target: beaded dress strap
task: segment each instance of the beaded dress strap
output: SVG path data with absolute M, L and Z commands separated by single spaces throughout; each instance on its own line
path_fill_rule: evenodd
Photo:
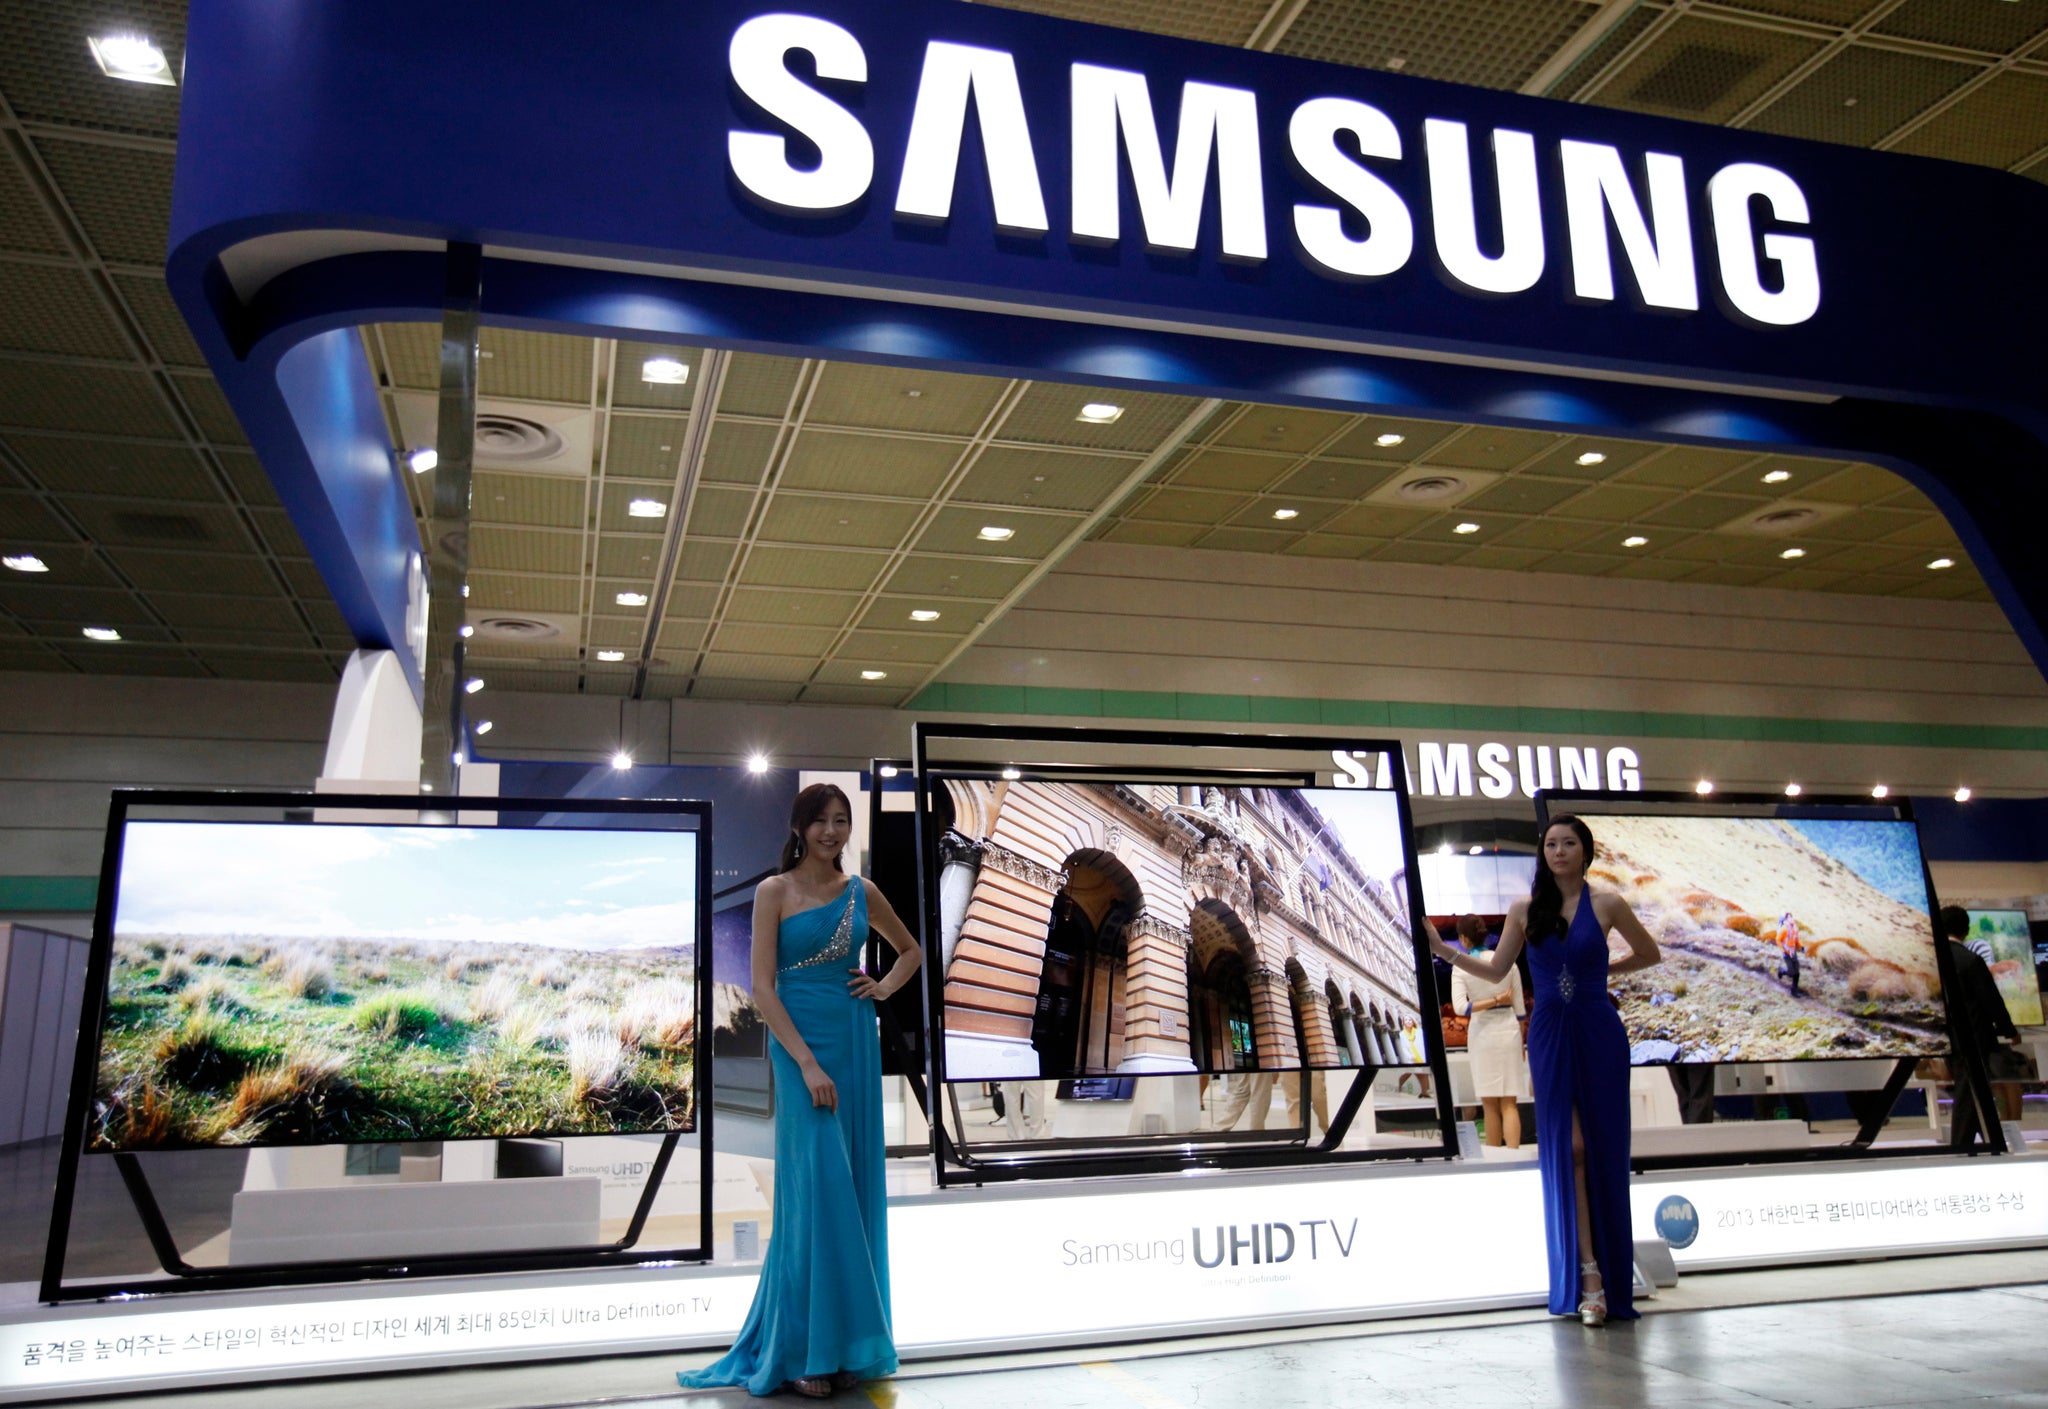
M 778 968 L 778 972 L 789 972 L 823 964 L 846 958 L 853 950 L 853 923 L 854 899 L 850 888 L 860 883 L 857 877 L 848 881 L 849 893 L 842 917 L 831 938 L 823 949 L 803 960 Z

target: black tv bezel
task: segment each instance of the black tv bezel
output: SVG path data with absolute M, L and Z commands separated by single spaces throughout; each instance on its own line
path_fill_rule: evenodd
M 1151 748 L 1261 750 L 1325 754 L 1344 752 L 1388 756 L 1390 788 L 1395 798 L 1404 858 L 1416 992 L 1428 1011 L 1436 988 L 1433 963 L 1422 934 L 1428 920 L 1423 908 L 1404 746 L 1395 737 L 1233 733 L 1098 727 L 1003 726 L 919 721 L 912 730 L 922 927 L 927 935 L 939 935 L 937 833 L 931 826 L 931 784 L 935 771 L 954 777 L 961 768 L 933 769 L 930 745 L 935 740 L 988 740 L 1038 744 L 1131 745 Z M 935 1174 L 939 1187 L 1000 1181 L 1172 1172 L 1195 1168 L 1275 1168 L 1455 1157 L 1458 1149 L 1447 1062 L 1439 1023 L 1422 1023 L 1427 1061 L 1422 1067 L 1404 1064 L 1398 1070 L 1427 1071 L 1433 1076 L 1439 1141 L 1435 1147 L 1346 1150 L 1309 1146 L 1305 1134 L 1284 1143 L 1217 1140 L 1215 1134 L 1146 1136 L 1114 1141 L 1059 1141 L 1066 1153 L 977 1153 L 973 1169 L 950 1169 L 944 1142 L 934 1141 Z M 943 1128 L 939 1103 L 947 1090 L 943 1035 L 943 965 L 935 961 L 925 964 L 929 1120 L 934 1131 Z M 1309 1082 L 1319 1073 L 1352 1071 L 1375 1076 L 1380 1068 L 1293 1068 L 1275 1069 L 1276 1077 Z M 1231 771 L 1193 765 L 1174 774 L 1204 776 Z M 1201 1073 L 1136 1074 L 1139 1081 Z M 1094 765 L 1047 771 L 1094 772 Z M 1269 769 L 1261 777 L 1303 770 Z M 1312 772 L 1303 787 L 1314 787 Z M 1102 1143 L 1115 1149 L 1089 1149 Z
M 708 1026 L 711 1004 L 708 946 L 712 871 L 712 803 L 678 799 L 582 799 L 283 791 L 119 788 L 111 791 L 71 1083 L 39 1297 L 45 1304 L 130 1295 L 377 1279 L 709 1261 L 712 1242 L 713 1127 Z M 66 1285 L 64 1274 L 80 1161 L 87 1157 L 137 1161 L 153 1152 L 86 1150 L 85 1128 L 98 1079 L 98 1056 L 106 1007 L 123 842 L 131 811 L 145 808 L 444 813 L 452 825 L 462 813 L 526 812 L 696 817 L 698 835 L 694 974 L 696 1046 L 692 1075 L 693 1131 L 633 1133 L 698 1141 L 700 1244 L 689 1248 L 643 1249 L 633 1245 L 535 1249 L 506 1253 L 446 1253 L 206 1269 L 204 1277 L 148 1277 Z M 577 1133 L 530 1132 L 474 1139 L 527 1138 L 576 1139 Z M 254 1148 L 305 1148 L 315 1142 L 278 1142 Z M 298 826 L 363 825 L 363 821 L 322 823 L 309 818 Z M 239 1149 L 233 1146 L 180 1146 L 184 1149 Z

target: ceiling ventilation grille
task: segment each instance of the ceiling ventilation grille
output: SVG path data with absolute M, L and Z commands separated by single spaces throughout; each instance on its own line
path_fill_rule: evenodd
M 1630 90 L 1630 100 L 1666 109 L 1703 114 L 1710 112 L 1763 62 L 1761 55 L 1701 44 L 1687 44 Z
M 112 514 L 112 526 L 127 539 L 168 543 L 190 543 L 211 541 L 211 536 L 203 522 L 188 514 L 123 511 Z

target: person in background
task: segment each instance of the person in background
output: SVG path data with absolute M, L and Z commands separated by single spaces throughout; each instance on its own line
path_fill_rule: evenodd
M 1518 1149 L 1522 1141 L 1519 1101 L 1523 1096 L 1523 1043 L 1519 1019 L 1526 1013 L 1519 968 L 1510 968 L 1504 981 L 1470 975 L 1453 967 L 1451 985 L 1453 1011 L 1469 1018 L 1467 1049 L 1475 1092 L 1483 1104 L 1485 1144 Z M 1456 930 L 1468 954 L 1485 954 L 1486 925 L 1477 915 L 1461 916 Z
M 1958 1045 L 1951 1067 L 1955 1080 L 1951 1145 L 1963 1149 L 1974 1142 L 1985 1120 L 1973 1096 L 1969 1074 L 1972 1062 L 1992 1078 L 2017 1069 L 2014 1060 L 2022 1057 L 2000 1044 L 2018 1045 L 2020 1038 L 1985 960 L 1963 942 L 1969 933 L 1969 913 L 1960 906 L 1946 906 L 1940 912 L 1941 928 L 1948 938 L 1955 990 L 1947 995 L 1952 1010 L 1951 1027 Z M 1998 1085 L 2012 1084 L 2009 1077 Z
M 1778 974 L 1786 980 L 1790 992 L 1795 996 L 1799 994 L 1801 949 L 1800 928 L 1790 912 L 1781 915 L 1778 930 L 1778 943 L 1782 954 Z

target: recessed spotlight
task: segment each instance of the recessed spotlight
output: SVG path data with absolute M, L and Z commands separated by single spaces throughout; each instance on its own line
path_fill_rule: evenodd
M 879 769 L 879 775 L 884 778 L 893 778 L 899 775 L 900 770 L 895 765 L 887 764 L 882 764 Z
M 1109 403 L 1088 403 L 1083 406 L 1075 419 L 1080 422 L 1091 424 L 1112 424 L 1120 418 L 1124 410 L 1121 406 Z
M 1768 472 L 1761 477 L 1764 484 L 1777 484 L 1787 482 L 1791 477 L 1790 472 L 1782 469 L 1777 469 Z
M 675 358 L 658 356 L 643 360 L 641 375 L 642 382 L 659 385 L 682 385 L 687 383 L 689 372 L 688 365 Z
M 467 599 L 470 595 L 470 584 L 464 583 L 461 588 L 460 594 L 463 599 Z
M 1797 797 L 1801 795 L 1803 791 L 1802 786 L 1796 782 L 1786 784 L 1784 791 L 1785 795 L 1789 797 Z
M 1276 520 L 1285 521 L 1299 517 L 1299 510 L 1292 508 L 1279 508 L 1272 511 L 1272 517 Z
M 1013 766 L 1007 766 L 1001 770 L 1001 777 L 1007 781 L 1016 781 L 1022 778 L 1021 771 Z
M 617 605 L 628 607 L 643 607 L 647 605 L 649 600 L 647 594 L 630 591 L 623 591 L 616 594 L 614 600 Z
M 1927 565 L 1928 570 L 1945 570 L 1954 567 L 1954 560 L 1946 557 L 1942 557 L 1931 561 Z
M 627 770 L 633 767 L 634 760 L 629 752 L 621 750 L 612 755 L 611 766 L 616 770 Z
M 1477 856 L 1483 854 L 1483 848 L 1479 845 L 1474 844 L 1468 848 L 1468 855 Z
M 1872 798 L 1883 799 L 1888 797 L 1889 793 L 1889 789 L 1887 785 L 1881 783 L 1872 787 L 1871 794 Z
M 89 38 L 89 47 L 102 72 L 110 78 L 163 86 L 175 86 L 176 82 L 166 55 L 147 36 L 118 33 Z
M 868 681 L 879 681 L 887 678 L 887 672 L 882 670 L 861 670 L 860 675 L 861 679 Z
M 1390 432 L 1381 434 L 1376 437 L 1376 445 L 1385 448 L 1391 448 L 1403 444 L 1406 438 L 1404 434 Z
M 1702 796 L 1712 795 L 1715 787 L 1714 783 L 1709 780 L 1701 779 L 1695 785 L 1695 794 Z
M 909 612 L 910 620 L 921 622 L 929 622 L 937 620 L 941 615 L 939 611 L 931 609 L 916 609 Z
M 1454 528 L 1454 533 L 1461 535 L 1468 535 L 1480 531 L 1481 526 L 1477 523 L 1468 521 L 1457 524 Z
M 621 662 L 625 660 L 625 653 L 621 650 L 602 649 L 595 653 L 596 659 L 602 662 Z
M 100 627 L 84 627 L 82 631 L 83 636 L 88 639 L 99 642 L 115 642 L 123 639 L 116 629 Z
M 11 570 L 24 573 L 45 573 L 49 571 L 47 564 L 37 556 L 32 554 L 19 554 L 0 557 L 0 564 Z
M 466 680 L 464 687 L 465 692 L 474 695 L 485 688 L 485 681 L 479 677 L 472 677 Z
M 458 634 L 461 638 L 468 639 L 474 635 L 474 628 L 472 624 L 465 623 L 458 628 Z
M 1780 555 L 1781 559 L 1790 560 L 1795 560 L 1806 556 L 1806 550 L 1796 547 L 1790 547 L 1781 551 Z
M 1960 787 L 1954 792 L 1953 797 L 1956 802 L 1961 803 L 1969 801 L 1972 796 L 1972 790 L 1966 786 Z
M 1447 841 L 1439 845 L 1438 854 L 1444 856 L 1449 856 L 1453 854 L 1453 847 L 1451 843 Z
M 436 449 L 428 447 L 413 450 L 407 458 L 408 466 L 414 474 L 423 474 L 434 470 L 438 464 L 438 453 Z
M 473 725 L 473 731 L 478 737 L 490 733 L 493 727 L 493 722 L 489 720 L 478 720 Z
M 769 770 L 770 762 L 767 755 L 756 753 L 748 758 L 746 766 L 749 772 L 753 774 L 764 774 Z
M 994 525 L 983 525 L 978 532 L 978 536 L 981 540 L 995 542 L 1007 541 L 1013 538 L 1015 534 L 1015 529 L 1007 527 Z
M 628 516 L 639 518 L 664 518 L 668 511 L 668 505 L 655 499 L 637 498 L 630 501 L 627 508 Z
M 1644 535 L 1632 535 L 1622 540 L 1622 546 L 1626 548 L 1639 548 L 1647 545 L 1649 541 Z
M 1604 463 L 1608 458 L 1605 453 L 1596 451 L 1588 451 L 1576 456 L 1576 463 L 1581 466 L 1591 467 Z

